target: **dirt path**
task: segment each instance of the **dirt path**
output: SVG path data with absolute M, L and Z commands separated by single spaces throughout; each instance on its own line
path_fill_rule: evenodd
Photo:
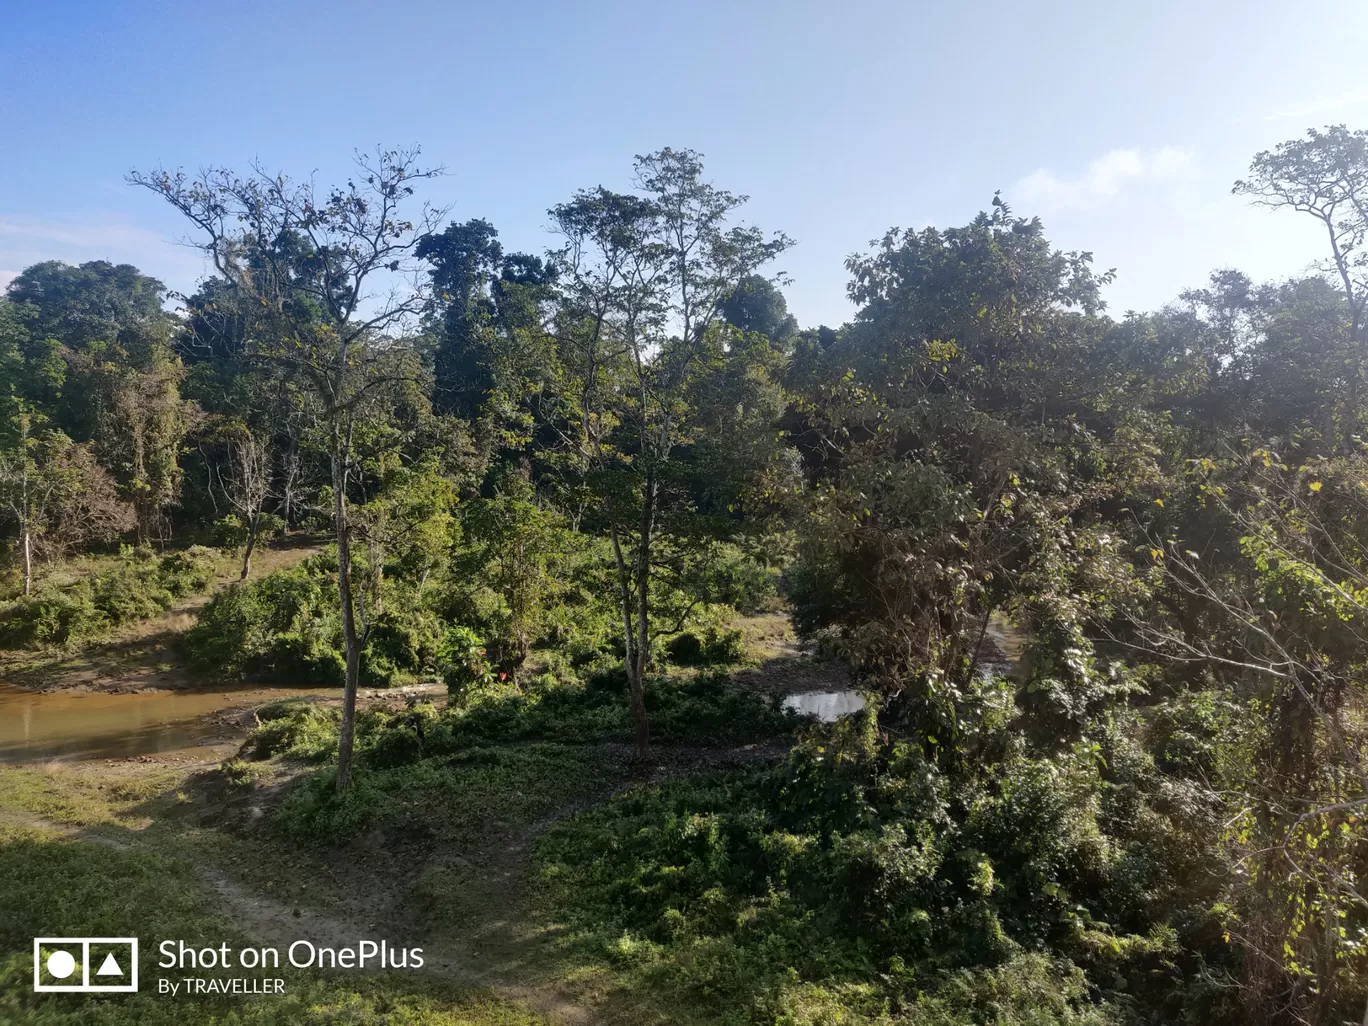
M 31 653 L 4 653 L 12 667 L 5 672 L 8 681 L 32 690 L 112 691 L 116 692 L 182 689 L 198 685 L 183 666 L 176 640 L 195 623 L 199 611 L 216 594 L 238 580 L 238 561 L 227 558 L 208 591 L 186 598 L 158 616 L 127 625 L 112 632 L 108 638 L 84 646 L 75 652 L 47 655 Z M 258 552 L 253 558 L 253 580 L 277 570 L 291 567 L 322 550 L 314 541 L 302 539 Z

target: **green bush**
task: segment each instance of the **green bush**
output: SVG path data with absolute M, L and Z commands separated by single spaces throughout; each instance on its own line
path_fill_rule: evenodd
M 326 553 L 257 580 L 235 584 L 214 597 L 201 612 L 197 623 L 181 639 L 188 664 L 204 675 L 219 679 L 250 679 L 296 685 L 340 686 L 345 678 L 345 658 L 334 558 Z M 362 654 L 361 679 L 368 686 L 388 686 L 414 678 L 435 662 L 441 625 L 435 614 L 417 604 L 400 581 L 392 587 L 385 610 L 375 618 Z
M 448 629 L 443 639 L 437 656 L 438 664 L 449 693 L 455 698 L 460 698 L 492 684 L 495 679 L 484 642 L 472 629 L 462 626 L 455 626 Z
M 248 536 L 248 528 L 236 514 L 230 513 L 212 522 L 211 533 L 215 544 L 226 550 L 238 550 L 246 544 Z M 282 518 L 273 514 L 262 514 L 258 527 L 257 543 L 259 545 L 279 536 L 284 532 L 286 525 Z
M 671 662 L 684 666 L 714 666 L 731 665 L 741 662 L 745 656 L 744 636 L 740 630 L 721 630 L 714 626 L 708 626 L 701 636 L 693 631 L 686 631 L 674 636 L 666 645 L 666 652 Z
M 590 673 L 583 685 L 547 679 L 538 687 L 520 691 L 508 687 L 471 695 L 447 708 L 429 733 L 428 750 L 434 753 L 457 750 L 470 745 L 538 740 L 577 743 L 626 740 L 632 732 L 625 671 L 618 665 Z M 778 708 L 770 698 L 734 688 L 723 674 L 705 674 L 691 680 L 651 677 L 646 682 L 646 701 L 653 740 L 713 744 L 746 743 L 790 737 L 801 721 Z
M 338 742 L 340 715 L 337 709 L 302 700 L 291 700 L 264 707 L 256 712 L 261 723 L 249 735 L 241 749 L 241 755 L 256 760 L 279 756 L 305 761 L 321 761 L 335 754 Z
M 1174 997 L 1194 981 L 1227 971 L 1232 957 L 1205 920 L 1201 928 L 1192 920 L 1192 897 L 1173 894 L 1171 873 L 1180 849 L 1203 856 L 1172 823 L 1158 828 L 1144 796 L 1138 822 L 1112 822 L 1100 798 L 1123 783 L 1144 789 L 1152 766 L 1118 757 L 1114 782 L 1103 779 L 1103 759 L 1092 744 L 1043 758 L 1000 736 L 980 764 L 943 764 L 912 740 L 884 741 L 866 713 L 809 736 L 781 763 L 728 771 L 636 790 L 549 829 L 536 848 L 541 896 L 592 951 L 607 952 L 625 973 L 646 972 L 654 992 L 712 1011 L 716 1022 L 1094 1024 L 1122 1021 L 1120 1011 L 1143 999 L 1162 1021 L 1175 1021 Z M 1211 962 L 1173 963 L 1175 930 L 1203 929 Z M 1200 950 L 1191 935 L 1185 950 Z M 908 1018 L 884 1016 L 900 1008 Z
M 136 554 L 126 549 L 120 557 L 66 585 L 43 588 L 36 594 L 15 600 L 0 610 L 0 646 L 9 648 L 68 647 L 122 625 L 158 615 L 173 606 L 177 600 L 204 591 L 211 583 L 220 555 L 216 550 L 197 546 L 159 558 Z

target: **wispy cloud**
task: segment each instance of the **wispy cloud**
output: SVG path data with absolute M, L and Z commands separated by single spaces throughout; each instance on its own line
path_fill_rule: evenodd
M 1368 104 L 1368 86 L 1337 94 L 1318 97 L 1270 112 L 1263 119 L 1269 121 L 1296 118 L 1301 118 L 1343 110 Z
M 51 243 L 89 248 L 143 246 L 165 246 L 169 242 L 161 235 L 105 215 L 83 218 L 44 219 L 0 214 L 0 240 Z
M 0 269 L 0 293 L 3 293 L 7 286 L 20 273 L 12 270 Z
M 98 259 L 136 264 L 143 271 L 161 278 L 173 288 L 190 287 L 205 271 L 202 255 L 156 231 L 134 224 L 115 214 L 101 213 L 81 216 L 43 217 L 0 213 L 0 268 L 0 289 L 14 277 L 14 269 L 53 259 L 77 263 Z
M 1047 169 L 1039 169 L 1018 182 L 1010 192 L 1009 198 L 1037 210 L 1089 209 L 1097 207 L 1119 195 L 1127 186 L 1144 182 L 1173 182 L 1189 175 L 1194 165 L 1194 155 L 1188 150 L 1167 146 L 1156 150 L 1124 149 L 1113 150 L 1094 160 L 1078 177 L 1064 178 Z

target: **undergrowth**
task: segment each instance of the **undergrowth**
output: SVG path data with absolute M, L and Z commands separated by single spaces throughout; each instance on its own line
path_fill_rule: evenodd
M 779 765 L 733 770 L 640 788 L 550 828 L 537 845 L 538 897 L 547 914 L 573 924 L 565 945 L 590 961 L 607 960 L 630 985 L 670 1008 L 692 1009 L 690 1021 L 723 1023 L 1092 1024 L 1131 1022 L 1160 1010 L 1164 1021 L 1198 1023 L 1232 999 L 1217 983 L 1233 965 L 1180 954 L 1211 947 L 1223 928 L 1204 863 L 1213 854 L 1196 840 L 1208 814 L 1200 807 L 1152 809 L 1172 802 L 1148 757 L 1120 732 L 1102 732 L 1094 742 L 1045 759 L 1002 731 L 981 749 L 979 763 L 945 765 L 910 741 L 881 741 L 870 718 L 862 715 L 804 741 Z M 1191 880 L 1194 893 L 1175 894 L 1175 879 Z
M 204 591 L 212 581 L 220 556 L 216 550 L 194 545 L 186 550 L 159 557 L 125 551 L 119 558 L 102 564 L 71 582 L 43 586 L 35 594 L 0 604 L 0 648 L 70 647 L 122 625 L 158 615 L 183 598 Z

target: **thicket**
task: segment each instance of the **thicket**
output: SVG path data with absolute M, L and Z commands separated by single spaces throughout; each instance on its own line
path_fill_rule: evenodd
M 220 561 L 220 552 L 194 545 L 186 550 L 159 557 L 127 550 L 116 559 L 98 559 L 95 567 L 70 581 L 47 583 L 34 593 L 0 604 L 0 648 L 69 647 L 100 636 L 113 628 L 158 615 L 173 606 L 178 600 L 204 591 L 212 581 Z
M 985 706 L 1000 711 L 979 724 L 973 749 L 950 764 L 926 751 L 925 739 L 882 740 L 874 719 L 864 714 L 805 739 L 779 764 L 688 779 L 630 793 L 550 829 L 536 849 L 543 898 L 580 929 L 576 943 L 607 956 L 668 1003 L 678 999 L 713 1022 L 911 1022 L 1074 1023 L 1227 1021 L 1235 1011 L 1223 985 L 1240 961 L 1225 939 L 1230 913 L 1220 900 L 1224 868 L 1215 836 L 1221 810 L 1200 779 L 1164 774 L 1144 741 L 1167 745 L 1153 718 L 1126 713 L 1097 722 L 1075 743 L 1042 750 L 1030 745 L 1001 685 L 984 685 Z

